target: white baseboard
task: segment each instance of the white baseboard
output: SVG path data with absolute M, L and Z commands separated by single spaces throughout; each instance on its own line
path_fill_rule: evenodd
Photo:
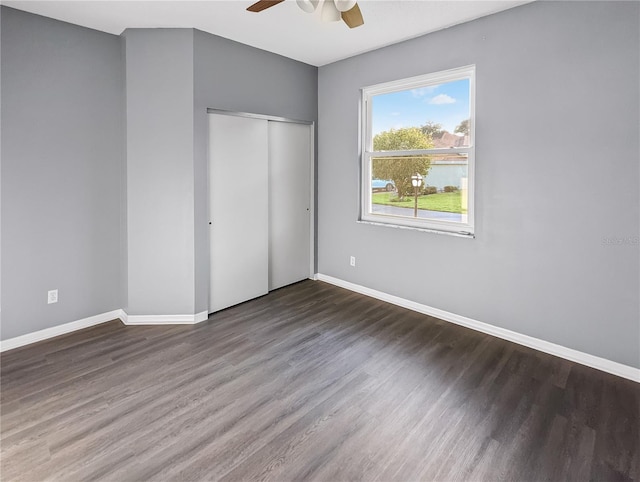
M 121 321 L 126 325 L 164 325 L 187 324 L 196 324 L 208 320 L 208 311 L 204 311 L 193 315 L 129 315 L 123 312 L 124 316 Z
M 122 319 L 122 310 L 119 309 L 82 319 L 45 329 L 23 335 L 5 340 L 0 341 L 0 352 L 2 352 L 58 336 L 82 329 L 90 327 L 119 318 Z
M 368 296 L 421 313 L 503 339 L 590 367 L 640 383 L 640 369 L 582 352 L 543 340 L 492 325 L 402 298 L 336 278 L 318 273 L 316 279 Z
M 125 325 L 159 325 L 182 324 L 194 324 L 199 323 L 208 319 L 208 312 L 206 311 L 192 315 L 128 315 L 122 308 L 105 313 L 78 320 L 53 327 L 30 333 L 6 340 L 0 341 L 0 352 L 2 352 L 86 328 L 116 319 L 120 319 Z

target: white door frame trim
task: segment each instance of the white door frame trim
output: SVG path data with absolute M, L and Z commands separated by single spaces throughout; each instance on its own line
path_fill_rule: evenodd
M 269 121 L 284 122 L 308 125 L 312 125 L 316 124 L 313 121 L 301 120 L 283 117 L 260 114 L 225 110 L 212 108 L 207 108 L 207 114 L 215 114 L 235 116 L 244 117 L 267 120 Z

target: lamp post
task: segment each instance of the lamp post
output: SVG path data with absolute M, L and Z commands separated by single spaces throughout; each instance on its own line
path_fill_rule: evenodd
M 412 180 L 412 185 L 414 188 L 414 197 L 415 201 L 414 206 L 414 217 L 418 218 L 417 217 L 418 205 L 418 190 L 422 183 L 422 176 L 418 173 L 414 174 L 411 178 Z

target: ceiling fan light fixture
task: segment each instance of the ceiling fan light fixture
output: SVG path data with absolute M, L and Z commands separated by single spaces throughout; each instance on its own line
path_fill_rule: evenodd
M 319 8 L 322 22 L 339 22 L 341 19 L 351 29 L 355 28 L 364 24 L 362 14 L 356 0 L 296 0 L 298 7 L 307 13 L 311 13 Z M 247 8 L 247 11 L 254 12 L 261 12 L 269 8 L 284 2 L 286 0 L 259 0 Z
M 296 0 L 298 7 L 302 10 L 307 13 L 313 13 L 316 9 L 319 2 L 319 0 Z
M 355 5 L 357 3 L 356 0 L 334 0 L 335 6 L 337 10 L 341 12 L 345 12 L 351 10 Z
M 323 3 L 321 13 L 321 20 L 324 22 L 337 22 L 341 20 L 341 12 L 337 9 L 335 4 L 333 0 L 325 0 Z

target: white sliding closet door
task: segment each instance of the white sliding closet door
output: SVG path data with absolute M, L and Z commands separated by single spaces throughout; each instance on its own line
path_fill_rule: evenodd
M 311 164 L 312 127 L 308 125 L 282 122 L 269 121 L 269 291 L 310 277 L 311 246 L 310 241 Z
M 209 114 L 210 125 L 209 168 L 210 272 L 210 292 L 209 311 L 214 312 L 267 293 L 269 288 L 269 259 L 268 158 L 268 122 L 260 119 L 214 114 Z

